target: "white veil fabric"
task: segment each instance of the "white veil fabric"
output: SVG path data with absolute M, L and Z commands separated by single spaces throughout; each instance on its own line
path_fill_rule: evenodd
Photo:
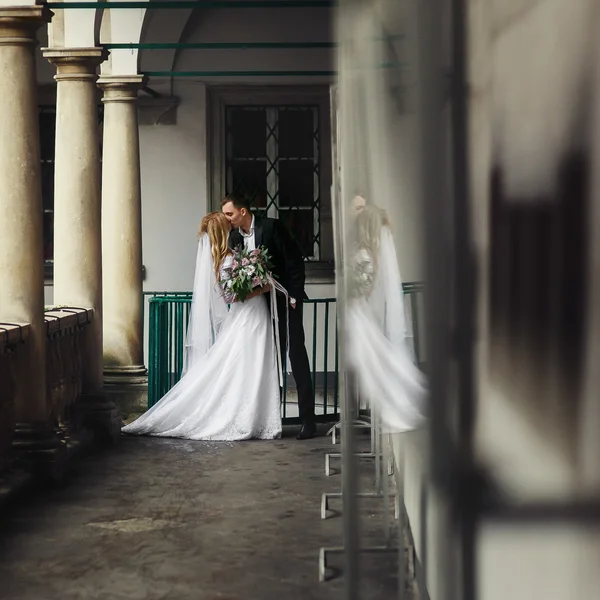
M 228 311 L 228 307 L 223 298 L 214 269 L 211 245 L 208 236 L 205 232 L 199 239 L 191 309 L 187 332 L 182 375 L 188 372 L 195 362 L 203 356 L 215 342 Z
M 338 86 L 333 102 L 336 127 L 334 206 L 334 225 L 336 229 L 336 262 L 339 267 L 337 294 L 344 325 L 344 351 L 348 367 L 355 374 L 361 396 L 381 418 L 382 427 L 388 433 L 411 431 L 424 425 L 427 388 L 425 377 L 415 364 L 409 337 L 398 257 L 419 277 L 417 232 L 419 213 L 414 164 L 416 122 L 411 82 L 404 31 L 394 30 L 394 24 L 404 23 L 402 3 L 348 1 L 338 15 Z M 378 239 L 379 246 L 362 245 L 357 227 L 359 211 L 354 202 L 358 197 L 382 215 L 380 231 L 370 230 L 368 235 Z M 356 281 L 357 250 L 373 248 L 377 255 L 369 257 L 372 264 L 372 289 L 365 292 Z
M 402 291 L 402 282 L 392 235 L 388 226 L 384 226 L 381 231 L 378 275 L 375 279 L 369 302 L 380 324 L 385 336 L 396 346 L 404 345 L 407 335 L 407 325 Z
M 407 340 L 406 319 L 402 291 L 402 284 L 392 235 L 388 226 L 382 226 L 379 255 L 371 293 L 368 297 L 353 298 L 348 302 L 346 319 L 349 363 L 357 375 L 360 391 L 377 409 L 381 417 L 383 428 L 386 433 L 399 433 L 413 430 L 423 425 L 425 418 L 425 406 L 427 391 L 425 377 L 416 366 Z

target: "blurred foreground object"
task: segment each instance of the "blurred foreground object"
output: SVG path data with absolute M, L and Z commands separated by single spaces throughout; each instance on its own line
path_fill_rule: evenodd
M 396 471 L 423 581 L 431 599 L 566 600 L 579 595 L 594 596 L 600 583 L 597 567 L 600 558 L 600 276 L 600 1 L 526 0 L 490 3 L 473 0 L 402 2 L 344 0 L 339 9 L 339 81 L 333 104 L 337 114 L 336 255 L 341 316 L 345 325 L 352 323 L 354 307 L 367 303 L 376 286 L 375 252 L 357 250 L 357 218 L 373 204 L 387 213 L 401 273 L 414 269 L 425 282 L 426 375 L 428 395 L 426 436 L 419 431 L 390 436 Z M 352 354 L 353 327 L 344 330 L 343 365 L 348 373 L 362 362 L 377 370 L 366 350 Z M 359 489 L 353 470 L 354 431 L 346 419 L 345 491 L 352 497 Z M 358 553 L 360 537 L 349 529 L 360 526 L 359 505 L 349 500 L 343 509 L 353 511 L 354 525 L 346 514 L 344 527 L 351 548 Z M 386 394 L 376 390 L 377 379 L 366 394 L 375 406 Z M 347 417 L 355 415 L 354 400 L 346 389 Z

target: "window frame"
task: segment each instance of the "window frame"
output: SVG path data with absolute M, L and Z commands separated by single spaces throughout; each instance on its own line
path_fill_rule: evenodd
M 307 260 L 307 271 L 314 271 L 322 278 L 333 280 L 333 242 L 331 197 L 332 171 L 330 99 L 330 85 L 280 86 L 263 85 L 255 86 L 211 86 L 207 88 L 207 129 L 209 137 L 208 168 L 208 204 L 210 210 L 220 210 L 220 203 L 226 192 L 226 108 L 233 106 L 317 106 L 319 110 L 320 176 L 320 201 L 321 221 L 320 260 Z

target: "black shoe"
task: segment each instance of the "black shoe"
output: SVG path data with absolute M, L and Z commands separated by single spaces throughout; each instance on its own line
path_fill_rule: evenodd
M 304 423 L 300 431 L 297 436 L 296 440 L 305 440 L 313 438 L 316 433 L 316 425 L 312 421 L 308 423 Z

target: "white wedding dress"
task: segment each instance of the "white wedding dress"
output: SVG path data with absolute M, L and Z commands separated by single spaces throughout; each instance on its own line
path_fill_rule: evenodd
M 211 265 L 209 240 L 205 234 L 200 240 L 192 310 L 188 333 L 186 360 L 183 377 L 160 401 L 139 418 L 122 429 L 124 433 L 200 440 L 231 441 L 253 439 L 275 439 L 280 437 L 282 428 L 278 369 L 272 322 L 266 297 L 262 295 L 232 305 L 227 313 L 225 301 L 215 289 L 218 285 Z M 229 255 L 221 266 L 221 272 L 232 263 Z M 199 332 L 201 328 L 207 331 L 204 335 Z
M 348 359 L 357 376 L 361 392 L 380 413 L 384 433 L 399 433 L 414 430 L 424 425 L 426 413 L 427 385 L 424 376 L 414 363 L 414 358 L 408 345 L 401 279 L 392 235 L 388 227 L 382 227 L 377 270 L 372 257 L 365 249 L 359 249 L 354 258 L 357 263 L 361 263 L 364 274 L 364 290 L 348 301 L 346 317 L 346 334 Z

